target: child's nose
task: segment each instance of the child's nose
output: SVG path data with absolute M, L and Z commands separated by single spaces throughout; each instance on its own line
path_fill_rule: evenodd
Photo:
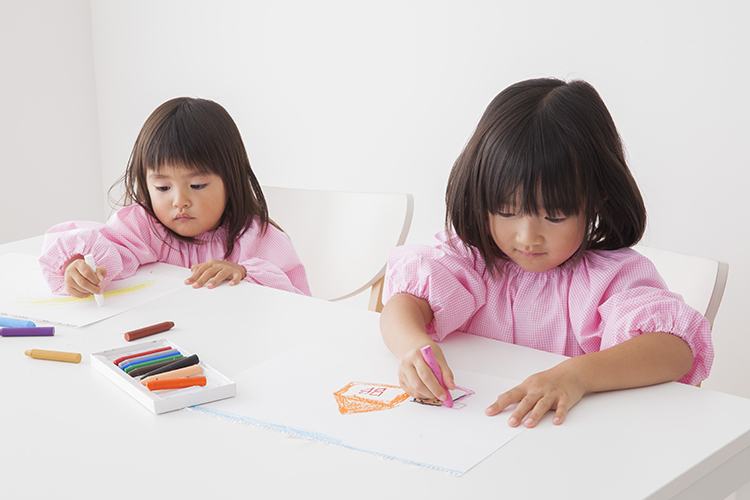
M 519 243 L 527 247 L 532 247 L 541 244 L 543 241 L 543 237 L 539 228 L 539 224 L 535 217 L 522 217 L 519 222 L 516 239 Z
M 189 197 L 184 194 L 181 190 L 177 190 L 173 199 L 173 206 L 176 208 L 182 208 L 190 206 L 190 202 Z

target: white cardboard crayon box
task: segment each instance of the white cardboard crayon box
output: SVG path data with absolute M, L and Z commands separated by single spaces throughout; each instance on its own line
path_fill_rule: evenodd
M 205 363 L 197 352 L 203 371 L 202 375 L 206 377 L 206 385 L 164 390 L 151 391 L 146 386 L 142 385 L 139 378 L 132 377 L 113 362 L 121 357 L 162 348 L 169 347 L 177 349 L 185 358 L 193 354 L 175 344 L 167 339 L 161 339 L 90 354 L 92 366 L 119 387 L 155 414 L 159 414 L 192 406 L 232 397 L 236 395 L 236 386 L 234 382 Z

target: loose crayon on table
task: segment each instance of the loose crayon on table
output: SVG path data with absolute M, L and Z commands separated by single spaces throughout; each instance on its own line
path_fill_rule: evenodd
M 35 359 L 39 359 L 57 361 L 61 361 L 74 363 L 78 363 L 81 361 L 82 357 L 80 353 L 63 352 L 36 349 L 25 350 L 25 355 Z
M 133 365 L 143 362 L 152 360 L 157 358 L 161 359 L 181 353 L 175 349 L 170 349 L 157 353 L 149 354 L 129 359 L 122 362 L 117 365 L 122 369 L 125 369 Z
M 146 385 L 148 382 L 158 380 L 165 380 L 202 374 L 204 369 L 198 364 L 187 367 L 178 369 L 168 372 L 147 377 L 141 380 L 141 384 Z
M 140 367 L 136 368 L 129 372 L 126 373 L 132 377 L 138 377 L 143 376 L 149 373 L 149 372 L 168 365 L 175 362 L 175 360 L 166 360 L 154 364 Z M 184 359 L 183 357 L 179 359 Z
M 160 368 L 151 371 L 144 374 L 144 378 L 155 375 L 181 368 L 194 365 L 199 363 L 199 359 L 197 354 L 193 354 L 193 355 L 180 359 Z M 133 372 L 129 373 L 132 375 Z
M 174 389 L 195 386 L 206 386 L 206 376 L 197 376 L 193 377 L 172 379 L 151 381 L 147 383 L 147 387 L 150 391 L 159 390 Z
M 125 341 L 131 341 L 135 340 L 152 335 L 164 332 L 174 327 L 174 322 L 169 321 L 131 331 L 124 334 Z
M 165 357 L 159 357 L 146 361 L 141 362 L 131 365 L 124 369 L 125 373 L 129 373 L 136 369 L 144 367 L 152 367 L 153 365 L 167 361 L 172 361 L 183 358 L 181 353 L 177 352 L 176 354 L 172 354 Z
M 35 323 L 31 321 L 12 318 L 4 317 L 0 316 L 0 327 L 21 328 L 32 327 L 36 327 Z
M 132 354 L 121 357 L 113 361 L 114 364 L 119 366 L 119 364 L 126 360 L 131 359 L 142 356 L 159 352 L 166 351 L 172 349 L 169 345 L 164 347 L 160 348 L 142 352 Z
M 55 327 L 0 327 L 0 336 L 6 337 L 49 336 L 53 336 L 55 332 Z

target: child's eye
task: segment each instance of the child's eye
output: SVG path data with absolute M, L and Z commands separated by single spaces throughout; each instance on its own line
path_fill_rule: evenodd
M 199 190 L 204 188 L 208 185 L 206 184 L 192 184 L 191 187 L 193 189 Z
M 509 212 L 498 212 L 497 215 L 503 218 L 509 218 L 515 216 L 515 213 Z
M 564 216 L 558 217 L 547 216 L 546 219 L 548 221 L 552 223 L 559 223 L 564 221 L 568 218 Z
M 159 191 L 164 192 L 168 191 L 171 188 L 168 186 L 155 186 L 155 189 Z

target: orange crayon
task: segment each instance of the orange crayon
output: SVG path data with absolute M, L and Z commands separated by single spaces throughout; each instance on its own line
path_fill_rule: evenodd
M 174 389 L 195 386 L 206 386 L 206 376 L 197 376 L 195 377 L 161 380 L 155 380 L 147 383 L 147 387 L 150 391 L 159 390 Z

